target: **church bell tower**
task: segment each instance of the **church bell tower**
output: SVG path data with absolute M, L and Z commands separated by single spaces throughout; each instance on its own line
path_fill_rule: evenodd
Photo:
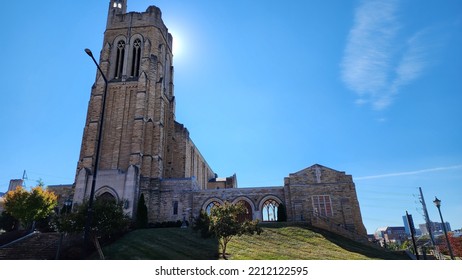
M 97 71 L 95 81 L 92 87 L 77 169 L 75 184 L 74 202 L 79 203 L 89 198 L 92 178 L 96 165 L 98 169 L 96 180 L 95 197 L 101 196 L 124 202 L 125 213 L 133 216 L 141 185 L 145 187 L 152 179 L 164 177 L 166 172 L 165 160 L 169 152 L 168 141 L 172 138 L 170 134 L 174 127 L 174 117 L 175 106 L 173 88 L 172 37 L 163 22 L 160 9 L 154 6 L 149 6 L 145 12 L 127 12 L 127 0 L 111 0 L 109 4 L 107 22 L 99 63 L 101 69 L 107 79 L 107 86 L 101 75 Z M 98 138 L 101 142 L 100 156 L 98 163 L 94 162 Z M 107 87 L 104 115 L 101 116 L 104 92 Z M 99 136 L 98 127 L 102 123 L 102 132 Z

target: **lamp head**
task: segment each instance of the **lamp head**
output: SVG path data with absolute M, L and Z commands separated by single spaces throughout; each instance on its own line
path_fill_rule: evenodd
M 93 55 L 90 49 L 86 48 L 85 47 L 85 52 L 91 57 L 93 57 Z
M 439 200 L 436 196 L 434 201 L 433 201 L 436 207 L 439 208 L 441 204 L 441 200 Z

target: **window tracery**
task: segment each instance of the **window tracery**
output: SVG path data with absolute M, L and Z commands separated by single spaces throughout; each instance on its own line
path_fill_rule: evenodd
M 317 196 L 312 196 L 313 208 L 315 214 L 320 214 L 318 215 L 329 217 L 333 216 L 333 212 L 332 208 L 331 199 L 329 195 L 315 195 Z
M 206 207 L 205 210 L 208 215 L 212 214 L 211 213 L 212 208 L 217 207 L 215 206 L 220 206 L 220 203 L 216 201 L 214 201 L 210 202 Z
M 125 49 L 125 41 L 121 40 L 117 43 L 116 55 L 115 72 L 114 78 L 117 79 L 118 79 L 122 78 L 124 61 Z
M 138 77 L 139 75 L 140 64 L 141 54 L 141 41 L 140 39 L 136 39 L 133 44 L 132 53 L 132 64 L 130 77 Z
M 277 221 L 277 215 L 279 204 L 280 203 L 273 199 L 267 199 L 263 205 L 262 211 L 263 217 L 263 221 Z

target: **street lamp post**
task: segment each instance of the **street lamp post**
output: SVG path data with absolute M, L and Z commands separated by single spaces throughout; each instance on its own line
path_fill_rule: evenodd
M 436 196 L 434 201 L 433 201 L 435 205 L 438 209 L 441 221 L 445 236 L 447 244 L 448 249 L 450 254 L 451 259 L 454 260 L 454 256 L 452 250 L 448 237 L 446 228 L 445 224 L 443 220 L 442 214 L 440 208 L 441 204 L 441 200 L 439 200 Z
M 69 213 L 71 208 L 72 202 L 72 201 L 69 197 L 64 203 L 65 209 L 64 207 L 64 212 L 67 213 Z
M 93 217 L 93 205 L 97 174 L 98 169 L 99 165 L 99 161 L 101 146 L 104 113 L 105 111 L 106 96 L 107 92 L 108 82 L 104 74 L 99 65 L 95 59 L 90 49 L 86 48 L 85 51 L 87 55 L 91 57 L 97 68 L 99 72 L 103 78 L 105 83 L 104 92 L 102 98 L 102 103 L 101 107 L 100 120 L 98 126 L 98 133 L 96 147 L 96 151 L 94 161 L 94 167 L 88 207 L 87 217 L 86 220 L 84 234 L 84 248 L 86 248 L 89 240 L 91 224 Z

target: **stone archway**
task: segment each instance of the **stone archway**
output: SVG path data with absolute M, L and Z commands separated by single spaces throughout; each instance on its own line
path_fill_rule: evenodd
M 112 201 L 116 202 L 116 203 L 120 201 L 120 199 L 116 191 L 112 188 L 108 186 L 104 186 L 102 187 L 96 191 L 95 196 L 96 199 L 100 199 L 108 201 Z
M 279 206 L 282 202 L 280 199 L 274 196 L 268 196 L 264 198 L 263 198 L 261 202 L 260 206 L 262 217 L 262 221 L 277 221 L 278 219 L 277 215 Z
M 115 202 L 117 201 L 115 197 L 111 193 L 107 192 L 105 192 L 101 194 L 97 197 L 98 200 L 111 201 Z
M 209 215 L 210 215 L 212 207 L 219 206 L 225 203 L 220 199 L 216 198 L 210 198 L 203 204 L 202 209 L 203 210 Z
M 232 201 L 232 204 L 236 204 L 240 203 L 245 207 L 246 211 L 246 212 L 238 217 L 239 221 L 243 222 L 247 220 L 250 221 L 254 219 L 254 212 L 255 206 L 253 201 L 249 198 L 245 196 L 241 196 L 236 198 Z
M 253 215 L 252 206 L 245 200 L 240 200 L 236 203 L 239 203 L 243 205 L 246 210 L 245 213 L 238 215 L 238 220 L 241 222 L 248 221 L 252 221 L 253 219 Z

